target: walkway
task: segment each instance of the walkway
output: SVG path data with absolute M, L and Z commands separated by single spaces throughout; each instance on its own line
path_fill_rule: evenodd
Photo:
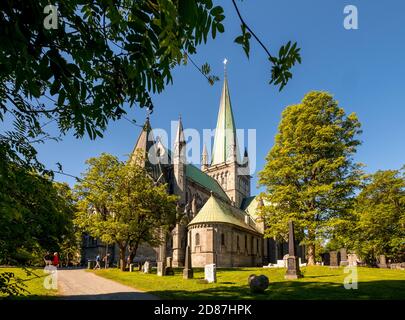
M 96 275 L 90 272 L 87 272 L 83 269 L 62 269 L 58 271 L 58 289 L 62 299 L 75 300 L 156 300 L 159 299 L 155 296 L 116 282 Z

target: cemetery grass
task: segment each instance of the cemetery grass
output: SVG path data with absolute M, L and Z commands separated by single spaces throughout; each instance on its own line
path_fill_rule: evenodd
M 194 269 L 194 279 L 185 280 L 182 276 L 182 269 L 174 269 L 176 275 L 161 277 L 156 276 L 156 269 L 153 269 L 151 274 L 145 274 L 139 271 L 131 272 L 123 272 L 117 269 L 104 269 L 93 271 L 98 275 L 144 291 L 165 299 L 223 299 L 286 300 L 345 300 L 382 299 L 405 299 L 405 271 L 401 270 L 382 269 L 361 267 L 357 268 L 358 272 L 358 290 L 345 290 L 344 285 L 344 280 L 350 273 L 344 273 L 344 268 L 332 268 L 325 266 L 302 267 L 304 278 L 290 281 L 284 279 L 285 269 L 281 268 L 239 268 L 217 269 L 217 283 L 200 283 L 204 276 L 204 269 Z M 247 279 L 250 274 L 264 274 L 269 278 L 270 282 L 269 288 L 262 294 L 252 294 L 247 284 Z
M 15 296 L 8 296 L 0 292 L 0 300 L 9 299 L 43 299 L 56 298 L 57 294 L 57 290 L 49 290 L 44 287 L 44 278 L 50 274 L 44 273 L 43 268 L 35 268 L 27 267 L 28 273 L 22 268 L 18 267 L 0 267 L 0 273 L 9 272 L 14 272 L 15 276 L 21 279 L 23 284 L 22 287 L 29 292 L 22 292 L 21 295 Z

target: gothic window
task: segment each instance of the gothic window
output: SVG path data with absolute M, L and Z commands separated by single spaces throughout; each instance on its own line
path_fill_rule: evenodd
M 257 249 L 257 253 L 259 253 L 259 240 L 257 237 L 256 241 Z
M 221 245 L 224 246 L 225 246 L 225 236 L 223 232 L 221 235 Z
M 245 248 L 247 251 L 247 235 L 245 235 Z
M 251 240 L 251 253 L 254 254 L 254 238 L 252 235 Z
M 238 250 L 240 250 L 239 236 L 237 235 L 236 239 L 237 249 Z
M 199 233 L 196 233 L 195 238 L 195 245 L 198 246 L 200 245 L 200 237 Z

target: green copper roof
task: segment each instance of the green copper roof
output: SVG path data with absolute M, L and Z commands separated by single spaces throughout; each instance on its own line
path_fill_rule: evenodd
M 223 201 L 213 196 L 211 196 L 199 212 L 189 224 L 190 225 L 202 223 L 226 223 L 238 226 L 249 231 L 258 232 L 255 228 L 250 225 L 246 224 L 244 220 L 246 214 L 242 210 L 238 209 Z
M 245 210 L 244 211 L 249 207 L 252 202 L 256 197 L 257 196 L 250 196 L 252 197 L 247 197 L 242 200 L 241 206 L 241 210 Z
M 207 174 L 203 172 L 198 168 L 191 164 L 186 164 L 186 177 L 189 178 L 195 182 L 199 184 L 210 191 L 214 192 L 215 193 L 219 196 L 225 199 L 229 199 L 224 191 L 220 186 L 216 180 L 211 177 Z
M 237 160 L 240 164 L 239 158 L 240 158 L 238 145 L 237 140 L 235 123 L 232 110 L 227 78 L 225 77 L 221 96 L 216 128 L 212 153 L 212 158 L 211 165 L 215 165 L 231 160 L 233 155 L 233 151 L 236 146 L 236 154 Z

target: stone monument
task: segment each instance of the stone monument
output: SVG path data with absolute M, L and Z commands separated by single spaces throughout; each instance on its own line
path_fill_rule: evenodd
M 343 266 L 348 266 L 349 264 L 348 260 L 347 249 L 345 248 L 341 248 L 340 251 L 340 259 L 341 257 L 340 264 L 338 265 Z
M 217 282 L 216 281 L 216 265 L 214 264 L 208 264 L 207 266 L 206 264 L 204 269 L 205 275 L 205 280 L 209 283 Z
M 338 267 L 338 255 L 337 251 L 331 251 L 329 252 L 330 262 L 330 267 Z
M 183 278 L 186 279 L 192 279 L 193 277 L 193 270 L 191 264 L 191 253 L 190 246 L 187 246 L 186 248 L 185 263 L 185 267 L 183 270 Z
M 378 267 L 381 268 L 386 268 L 388 267 L 386 262 L 386 258 L 385 255 L 380 255 L 379 258 L 379 262 Z
M 299 261 L 297 257 L 296 258 L 295 245 L 294 226 L 292 221 L 289 221 L 289 255 L 287 259 L 287 270 L 285 275 L 285 279 L 297 279 L 301 277 L 302 277 L 299 266 Z
M 146 273 L 150 273 L 150 263 L 149 261 L 145 261 L 144 265 L 143 266 L 143 272 Z
M 174 272 L 172 268 L 172 257 L 167 257 L 166 260 L 165 275 L 174 275 Z

